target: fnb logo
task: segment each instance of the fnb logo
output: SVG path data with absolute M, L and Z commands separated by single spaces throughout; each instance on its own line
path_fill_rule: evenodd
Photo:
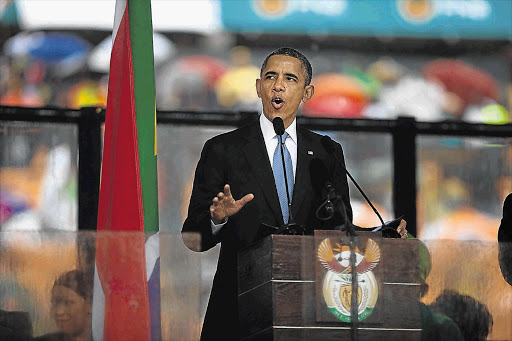
M 341 15 L 346 9 L 348 5 L 346 0 L 314 0 L 316 1 L 308 0 L 252 0 L 252 7 L 255 13 L 260 17 L 267 19 L 279 19 L 292 13 L 308 13 L 325 16 L 334 17 Z
M 253 7 L 255 11 L 259 16 L 264 17 L 275 19 L 280 18 L 284 16 L 288 13 L 289 5 L 287 0 L 253 0 Z
M 401 16 L 407 21 L 413 23 L 424 23 L 430 21 L 434 15 L 434 4 L 432 0 L 397 0 L 397 4 L 398 10 Z

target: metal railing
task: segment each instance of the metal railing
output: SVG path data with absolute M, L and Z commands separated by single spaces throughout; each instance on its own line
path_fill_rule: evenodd
M 416 140 L 419 135 L 431 135 L 477 137 L 512 137 L 512 124 L 500 125 L 476 124 L 454 121 L 432 122 L 418 122 L 413 118 L 403 117 L 393 120 L 317 118 L 305 117 L 298 117 L 298 124 L 312 130 L 362 132 L 377 132 L 390 134 L 392 138 L 393 178 L 393 209 L 396 216 L 404 215 L 407 219 L 408 229 L 412 234 L 416 234 L 417 224 L 417 209 L 416 205 L 417 187 L 417 149 Z M 101 138 L 101 126 L 105 118 L 105 109 L 88 106 L 79 110 L 48 108 L 33 108 L 0 106 L 0 122 L 15 122 L 19 121 L 36 123 L 73 124 L 78 127 L 78 230 L 95 229 L 96 225 L 100 178 L 102 145 Z M 157 123 L 162 124 L 206 126 L 240 126 L 257 117 L 257 112 L 196 112 L 174 111 L 157 111 Z

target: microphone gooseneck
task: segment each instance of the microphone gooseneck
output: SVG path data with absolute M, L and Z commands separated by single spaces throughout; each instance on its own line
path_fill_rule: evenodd
M 336 195 L 335 190 L 329 177 L 328 171 L 323 162 L 319 158 L 314 158 L 310 163 L 310 172 L 313 189 L 318 194 L 322 193 L 322 197 L 325 199 L 321 205 L 317 208 L 316 212 L 316 216 L 318 220 L 325 221 L 331 219 L 334 215 L 335 212 L 333 203 L 337 200 L 342 198 L 340 196 Z M 323 211 L 325 214 L 321 215 Z
M 378 217 L 382 225 L 386 225 L 383 219 L 375 207 L 367 196 L 362 189 L 355 180 L 338 157 L 335 152 L 337 148 L 335 142 L 328 136 L 324 136 L 320 139 L 321 143 L 328 152 L 332 154 L 339 164 L 344 170 L 345 172 L 354 184 L 358 190 Z

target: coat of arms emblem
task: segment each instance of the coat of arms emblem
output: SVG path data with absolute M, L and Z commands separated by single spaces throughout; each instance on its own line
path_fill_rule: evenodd
M 336 241 L 332 242 L 331 238 L 326 238 L 319 244 L 317 255 L 320 262 L 327 270 L 323 282 L 322 289 L 325 302 L 328 308 L 335 317 L 344 322 L 351 322 L 352 271 L 349 260 L 350 258 L 350 250 L 348 246 Z M 356 266 L 358 285 L 358 317 L 359 321 L 363 320 L 371 314 L 374 308 L 378 298 L 378 285 L 375 277 L 372 271 L 377 265 L 380 259 L 380 249 L 377 243 L 373 239 L 368 239 L 366 245 L 364 255 L 356 246 L 355 250 L 356 256 Z

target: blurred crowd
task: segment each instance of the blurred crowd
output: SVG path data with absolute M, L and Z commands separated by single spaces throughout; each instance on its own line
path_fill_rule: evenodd
M 444 57 L 393 53 L 374 55 L 354 51 L 329 49 L 320 50 L 312 48 L 303 50 L 313 62 L 316 93 L 313 99 L 301 108 L 301 114 L 314 117 L 394 119 L 398 116 L 412 116 L 421 121 L 460 120 L 478 123 L 502 124 L 510 122 L 511 90 L 509 75 L 502 71 L 509 66 L 505 56 L 474 56 L 470 54 L 448 58 Z M 20 32 L 5 38 L 0 55 L 0 105 L 75 108 L 106 105 L 111 40 L 110 35 L 95 44 L 72 32 Z M 268 51 L 260 47 L 230 46 L 224 50 L 208 48 L 208 44 L 201 46 L 178 46 L 165 33 L 154 33 L 154 53 L 158 110 L 182 110 L 215 111 L 260 110 L 254 89 L 254 81 L 259 75 L 260 58 Z
M 353 51 L 312 47 L 303 49 L 313 63 L 315 96 L 301 107 L 299 115 L 315 117 L 393 119 L 399 116 L 411 116 L 420 121 L 456 120 L 480 123 L 501 124 L 510 122 L 510 75 L 502 71 L 508 67 L 506 56 L 496 53 L 485 56 L 469 53 L 449 58 L 440 54 Z M 106 106 L 111 46 L 111 37 L 108 32 L 85 35 L 69 31 L 28 32 L 17 29 L 2 37 L 0 60 L 0 105 L 38 107 L 44 106 L 77 109 L 84 106 Z M 259 111 L 261 105 L 255 91 L 255 79 L 259 77 L 259 65 L 270 48 L 237 45 L 224 37 L 211 37 L 184 43 L 167 34 L 155 32 L 153 36 L 157 110 L 220 111 Z M 471 141 L 442 138 L 434 141 L 419 142 L 419 236 L 437 238 L 446 224 L 457 225 L 452 221 L 444 221 L 445 215 L 456 211 L 452 203 L 458 203 L 460 207 L 474 207 L 479 201 L 498 207 L 504 197 L 499 188 L 506 188 L 510 170 L 506 165 L 510 157 L 508 148 L 487 148 L 488 144 L 471 145 Z M 40 136 L 29 129 L 22 132 L 17 127 L 5 127 L 5 149 L 1 157 L 2 167 L 0 174 L 14 174 L 0 177 L 1 224 L 18 213 L 28 208 L 44 208 L 47 202 L 69 202 L 76 194 L 75 157 L 55 157 L 73 153 L 75 146 L 65 146 L 73 138 L 70 129 L 55 132 L 56 127 L 46 127 L 48 138 Z M 358 143 L 347 157 L 352 157 L 352 168 L 356 171 L 370 158 L 373 164 L 386 157 L 387 150 L 371 153 L 379 142 L 364 139 L 369 143 Z M 468 194 L 466 188 L 482 175 L 482 159 L 503 160 L 489 167 L 489 181 L 482 184 L 480 193 Z M 45 199 L 44 188 L 57 187 L 52 183 L 42 186 L 44 174 L 54 174 L 55 169 L 68 169 L 57 192 Z M 494 226 L 497 215 L 493 207 L 482 207 L 481 211 L 491 214 L 490 226 Z M 374 187 L 380 192 L 375 197 L 389 196 L 389 188 L 367 184 L 368 189 Z M 33 225 L 52 225 L 45 216 L 37 218 Z M 66 221 L 72 221 L 76 206 L 74 201 L 68 210 Z M 494 237 L 475 232 L 471 237 L 487 240 Z M 475 214 L 467 214 L 456 220 L 465 222 L 474 218 Z M 380 179 L 376 171 L 365 175 L 368 179 Z M 429 233 L 421 233 L 421 226 L 429 226 Z M 380 199 L 389 211 L 391 203 Z M 349 139 L 343 145 L 350 152 Z M 77 225 L 66 223 L 70 230 Z M 19 183 L 27 184 L 21 190 Z M 20 161 L 18 154 L 26 156 Z

